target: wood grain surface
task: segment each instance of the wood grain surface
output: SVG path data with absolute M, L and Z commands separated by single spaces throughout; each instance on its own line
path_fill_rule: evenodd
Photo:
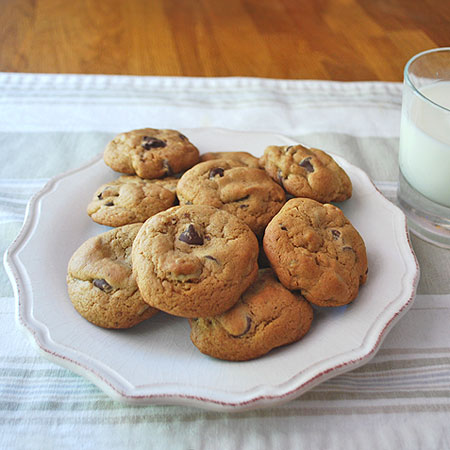
M 404 65 L 410 57 L 422 50 L 450 45 L 450 0 L 0 0 L 0 71 L 9 72 L 83 73 L 179 76 L 247 76 L 294 79 L 369 80 L 400 81 Z

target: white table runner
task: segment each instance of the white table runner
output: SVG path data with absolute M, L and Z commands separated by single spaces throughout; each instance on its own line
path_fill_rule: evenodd
M 0 276 L 0 448 L 203 448 L 235 449 L 240 448 L 355 448 L 450 448 L 450 253 L 413 237 L 412 242 L 422 270 L 417 299 L 412 308 L 391 331 L 376 356 L 365 366 L 325 382 L 296 400 L 275 408 L 233 414 L 209 412 L 186 407 L 161 406 L 131 407 L 113 401 L 88 381 L 40 357 L 14 322 L 14 301 L 11 287 L 2 269 Z M 390 197 L 395 198 L 396 166 L 401 97 L 401 85 L 396 83 L 346 83 L 235 78 L 178 78 L 11 74 L 0 74 L 0 152 L 3 162 L 0 166 L 0 248 L 4 251 L 20 229 L 27 201 L 49 178 L 63 171 L 80 166 L 94 156 L 115 133 L 139 127 L 172 128 L 221 127 L 239 130 L 278 132 L 343 156 L 366 171 Z

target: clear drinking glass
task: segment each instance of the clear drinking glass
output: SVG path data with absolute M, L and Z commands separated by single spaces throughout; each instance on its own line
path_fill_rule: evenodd
M 450 47 L 435 49 L 423 52 L 413 57 L 405 66 L 400 136 L 399 161 L 399 189 L 397 194 L 398 200 L 408 219 L 408 224 L 411 231 L 427 241 L 446 248 L 450 248 Z

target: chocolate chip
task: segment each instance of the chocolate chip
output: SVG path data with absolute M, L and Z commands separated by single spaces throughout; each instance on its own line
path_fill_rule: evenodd
M 336 240 L 340 237 L 341 233 L 338 230 L 332 229 L 331 232 L 334 240 Z
M 304 159 L 298 164 L 302 167 L 305 168 L 307 172 L 312 173 L 310 172 L 314 172 L 314 168 L 310 161 L 312 157 L 308 157 Z
M 217 263 L 218 263 L 218 260 L 212 256 L 208 255 L 205 255 L 205 258 L 213 261 Z
M 210 169 L 209 173 L 209 177 L 210 179 L 216 177 L 214 176 L 218 175 L 221 177 L 225 176 L 224 175 L 224 169 L 219 167 L 215 168 Z
M 189 224 L 188 228 L 182 233 L 180 235 L 178 239 L 181 241 L 186 243 L 190 245 L 202 245 L 204 241 L 203 240 L 202 236 L 197 233 L 193 224 Z
M 110 186 L 106 186 L 102 191 L 102 192 L 97 195 L 97 198 L 101 200 L 103 199 L 103 195 L 107 190 L 111 188 Z M 120 194 L 115 195 L 117 196 Z
M 113 289 L 112 286 L 107 283 L 106 280 L 102 279 L 94 279 L 93 281 L 93 285 L 101 290 L 106 293 L 110 293 Z
M 238 335 L 230 335 L 235 338 L 239 338 L 247 334 L 251 327 L 251 322 L 252 324 L 251 318 L 248 316 L 246 316 L 246 318 L 247 322 L 246 327 L 244 331 Z
M 245 209 L 249 207 L 249 205 L 247 204 L 243 204 L 241 205 L 238 206 L 242 209 Z
M 157 148 L 166 147 L 167 144 L 163 141 L 157 138 L 150 136 L 143 136 L 142 138 L 141 145 L 144 149 L 149 150 L 153 148 Z
M 293 146 L 291 144 L 289 147 L 288 145 L 285 149 L 286 154 Z
M 185 141 L 187 140 L 187 137 L 184 135 L 180 133 L 179 134 L 179 138 Z
M 281 226 L 281 230 L 286 231 L 287 231 L 287 228 L 285 226 Z
M 277 173 L 277 177 L 280 184 L 283 186 L 283 180 L 284 180 L 281 169 L 278 169 Z
M 105 206 L 112 206 L 115 204 L 111 201 L 110 201 L 106 203 L 105 202 Z
M 166 174 L 167 176 L 171 176 L 173 175 L 173 171 L 170 165 L 168 160 L 166 159 L 164 159 L 162 163 L 163 165 L 164 170 L 165 168 Z

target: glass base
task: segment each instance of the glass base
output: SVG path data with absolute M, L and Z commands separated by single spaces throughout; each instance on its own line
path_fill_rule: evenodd
M 400 169 L 399 184 L 397 195 L 398 202 L 408 219 L 408 226 L 411 232 L 426 241 L 444 248 L 450 249 L 450 208 L 437 204 L 425 197 L 412 187 L 404 177 Z

